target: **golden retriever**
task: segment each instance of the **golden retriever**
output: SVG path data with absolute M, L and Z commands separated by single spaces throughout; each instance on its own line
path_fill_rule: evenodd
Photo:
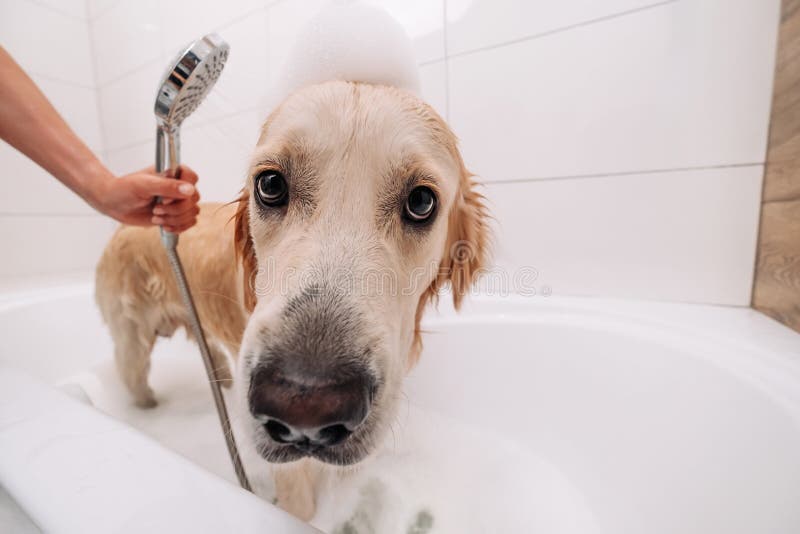
M 487 211 L 461 158 L 453 132 L 433 109 L 410 92 L 388 86 L 336 81 L 310 86 L 293 93 L 269 116 L 262 128 L 240 199 L 231 205 L 204 205 L 196 226 L 181 235 L 179 249 L 213 355 L 224 381 L 233 381 L 241 407 L 236 419 L 246 422 L 248 437 L 266 462 L 291 466 L 275 471 L 279 505 L 306 520 L 314 514 L 314 469 L 325 464 L 341 466 L 357 463 L 376 449 L 395 415 L 403 377 L 421 353 L 420 320 L 427 304 L 448 281 L 457 307 L 487 255 Z M 156 403 L 148 382 L 150 353 L 157 336 L 171 336 L 180 325 L 188 330 L 186 315 L 156 229 L 122 227 L 111 240 L 97 268 L 96 299 L 115 342 L 115 358 L 121 377 L 138 405 L 145 407 Z M 237 356 L 235 372 L 229 371 L 224 349 Z

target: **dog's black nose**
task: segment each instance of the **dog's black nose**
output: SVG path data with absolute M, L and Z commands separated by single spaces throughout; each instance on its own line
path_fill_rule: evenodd
M 337 379 L 304 376 L 290 379 L 279 370 L 266 368 L 257 371 L 252 378 L 249 393 L 250 408 L 254 416 L 263 422 L 268 435 L 278 443 L 290 443 L 302 450 L 309 452 L 343 442 L 365 419 L 369 410 L 371 393 L 371 381 L 366 373 L 345 372 Z

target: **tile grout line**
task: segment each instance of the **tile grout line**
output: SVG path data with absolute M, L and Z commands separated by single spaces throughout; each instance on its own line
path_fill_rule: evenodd
M 97 88 L 103 88 L 107 86 L 118 82 L 125 78 L 149 67 L 159 61 L 163 61 L 164 57 L 169 55 L 170 57 L 174 54 L 166 50 L 166 45 L 163 38 L 160 41 L 160 53 L 158 57 L 154 57 L 143 62 L 130 69 L 101 82 L 98 79 Z M 268 12 L 268 6 L 260 6 L 244 13 L 220 25 L 213 28 L 210 32 L 217 32 L 222 31 L 226 28 L 247 18 L 261 11 Z
M 222 31 L 232 25 L 238 23 L 259 12 L 259 11 L 263 11 L 268 14 L 269 6 L 267 5 L 262 5 L 258 7 L 253 8 L 246 12 L 237 16 L 234 18 L 218 26 L 214 27 L 211 31 L 216 32 Z
M 583 27 L 609 21 L 618 18 L 639 13 L 678 2 L 678 0 L 664 0 L 659 2 L 595 18 L 546 31 L 507 41 L 466 50 L 449 55 L 449 58 L 457 58 L 495 49 L 531 41 Z
M 752 282 L 750 289 L 750 306 L 755 310 L 755 296 L 758 283 L 759 263 L 762 250 L 762 228 L 765 191 L 766 191 L 770 164 L 770 151 L 772 138 L 771 134 L 774 126 L 774 118 L 776 94 L 775 90 L 779 69 L 779 53 L 781 44 L 780 37 L 783 26 L 783 14 L 781 9 L 778 14 L 777 28 L 774 45 L 774 64 L 771 78 L 769 116 L 767 130 L 767 137 L 764 152 L 765 163 L 762 172 L 762 179 L 758 210 L 759 216 L 756 231 L 756 239 L 753 258 Z
M 108 149 L 107 151 L 108 142 L 103 111 L 102 100 L 100 97 L 100 88 L 98 80 L 98 62 L 96 52 L 96 46 L 93 29 L 95 20 L 87 19 L 87 29 L 91 61 L 92 65 L 92 72 L 94 85 L 93 89 L 94 95 L 97 124 L 100 133 L 101 143 L 100 158 L 104 166 L 108 167 Z M 88 14 L 88 0 L 85 0 L 86 8 Z
M 159 55 L 148 60 L 132 68 L 131 69 L 102 82 L 98 81 L 97 85 L 98 89 L 103 88 L 118 82 L 129 76 L 145 69 L 153 65 L 157 62 L 162 61 L 164 53 L 163 52 L 163 44 L 160 48 L 161 50 Z
M 32 70 L 23 69 L 29 76 L 33 77 L 37 77 L 45 79 L 51 82 L 55 82 L 75 88 L 83 89 L 88 90 L 93 90 L 96 88 L 92 85 L 85 85 L 81 83 L 67 80 L 56 77 L 36 71 Z
M 444 62 L 447 58 L 444 56 L 435 58 L 423 61 L 417 63 L 417 67 L 423 67 L 432 65 L 440 62 Z
M 88 0 L 87 1 L 87 19 L 95 21 L 101 18 L 114 9 L 121 3 L 121 0 L 116 0 L 109 5 L 99 11 L 93 15 L 89 14 L 88 4 Z
M 760 199 L 760 206 L 762 207 L 767 204 L 792 203 L 800 201 L 800 194 L 796 194 L 785 198 L 779 198 L 766 200 Z
M 641 175 L 663 174 L 673 172 L 681 172 L 702 171 L 719 169 L 746 168 L 763 166 L 765 162 L 750 162 L 748 163 L 720 164 L 715 165 L 650 169 L 601 173 L 537 177 L 531 177 L 515 179 L 487 180 L 480 182 L 485 186 L 496 184 L 508 184 L 523 183 L 542 182 L 566 180 L 587 179 L 613 177 Z
M 62 10 L 45 3 L 41 2 L 37 0 L 27 0 L 27 2 L 41 8 L 68 18 L 74 21 L 84 22 L 88 22 L 88 17 L 82 17 Z
M 254 106 L 249 108 L 235 111 L 214 117 L 195 124 L 190 124 L 182 127 L 182 131 L 188 131 L 207 126 L 211 126 L 217 123 L 237 116 L 243 114 L 261 111 L 261 106 Z M 138 147 L 152 141 L 149 139 L 141 139 L 122 145 L 113 147 L 108 149 L 107 152 L 111 153 Z
M 84 213 L 62 212 L 6 212 L 0 211 L 0 217 L 16 217 L 20 218 L 24 217 L 31 218 L 56 217 L 75 218 L 86 218 L 91 217 L 108 218 L 105 215 L 98 212 Z
M 445 73 L 444 77 L 445 85 L 445 119 L 448 124 L 450 123 L 450 84 L 449 69 L 448 48 L 447 29 L 448 25 L 447 8 L 447 4 L 448 0 L 442 0 L 443 9 L 442 10 L 443 22 L 442 27 L 444 58 L 444 67 Z

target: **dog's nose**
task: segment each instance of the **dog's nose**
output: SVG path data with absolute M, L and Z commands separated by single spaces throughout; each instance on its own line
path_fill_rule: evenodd
M 254 416 L 263 422 L 266 431 L 273 440 L 279 443 L 290 443 L 301 449 L 310 451 L 342 443 L 364 420 L 369 412 L 371 383 L 365 373 L 347 373 L 344 378 L 334 380 L 304 377 L 290 378 L 275 370 L 266 369 L 256 372 L 251 381 L 250 390 L 250 408 Z

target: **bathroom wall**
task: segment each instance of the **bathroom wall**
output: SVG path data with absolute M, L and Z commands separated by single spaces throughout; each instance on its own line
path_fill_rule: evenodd
M 55 274 L 62 278 L 82 275 L 92 268 L 98 253 L 114 227 L 113 223 L 95 212 L 67 189 L 8 145 L 0 141 L 0 248 L 3 252 L 0 264 L 0 288 L 15 288 L 23 285 L 38 284 Z M 104 146 L 98 111 L 93 61 L 89 38 L 89 23 L 84 0 L 0 0 L 0 42 L 35 81 L 73 128 L 92 149 L 102 154 Z
M 532 265 L 555 294 L 606 295 L 739 305 L 749 305 L 766 142 L 779 0 L 731 0 L 514 2 L 489 0 L 482 2 L 448 2 L 447 40 L 450 121 L 462 138 L 469 163 L 489 184 L 487 190 L 496 207 L 501 234 L 497 259 L 508 266 Z M 453 7 L 470 5 L 462 16 Z
M 496 219 L 496 263 L 510 278 L 522 268 L 535 269 L 537 294 L 594 295 L 745 305 L 750 302 L 780 0 L 376 0 L 399 20 L 414 40 L 425 96 L 460 135 L 467 164 L 482 179 Z M 104 153 L 110 168 L 122 173 L 151 163 L 153 155 L 152 103 L 155 86 L 166 64 L 182 43 L 213 29 L 232 44 L 230 63 L 208 102 L 187 123 L 183 133 L 183 160 L 199 171 L 205 200 L 231 200 L 242 183 L 246 161 L 264 113 L 259 102 L 286 55 L 293 35 L 325 0 L 230 0 L 223 2 L 132 0 L 88 0 L 88 30 L 100 118 Z

